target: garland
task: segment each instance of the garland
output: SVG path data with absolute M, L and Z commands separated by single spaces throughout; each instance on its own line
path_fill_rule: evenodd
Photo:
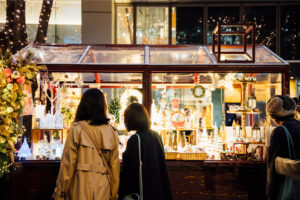
M 192 92 L 195 98 L 200 98 L 204 97 L 205 93 L 205 88 L 201 85 L 196 85 L 192 90 Z M 196 91 L 200 89 L 201 91 L 202 92 L 198 95 L 197 93 L 199 93 Z
M 26 94 L 23 94 L 23 84 L 31 84 L 31 81 L 35 79 L 37 71 L 42 68 L 35 65 L 37 64 L 30 63 L 31 55 L 27 54 L 25 58 L 20 54 L 15 61 L 12 54 L 0 55 L 0 178 L 4 176 L 5 174 L 10 172 L 9 170 L 10 166 L 14 163 L 14 145 L 17 141 L 18 136 L 22 135 L 26 129 L 24 127 L 19 125 L 18 117 L 22 114 L 23 106 L 23 98 Z

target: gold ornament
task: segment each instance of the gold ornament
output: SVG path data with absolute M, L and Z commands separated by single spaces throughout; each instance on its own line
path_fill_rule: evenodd
M 18 113 L 17 112 L 13 112 L 12 115 L 13 118 L 17 119 L 18 117 Z
M 6 86 L 6 78 L 3 78 L 3 76 L 6 77 L 4 75 L 0 75 L 0 88 L 2 88 Z
M 18 91 L 19 89 L 19 87 L 17 83 L 14 83 L 13 86 L 13 91 Z
M 21 106 L 20 105 L 19 103 L 15 103 L 14 105 L 14 109 L 17 110 L 19 110 Z
M 4 137 L 0 135 L 0 144 L 2 144 L 6 141 L 5 137 Z
M 18 96 L 17 93 L 18 92 L 13 92 L 12 95 L 12 101 L 16 101 Z
M 17 141 L 17 137 L 13 136 L 14 137 L 10 137 L 10 139 L 14 145 Z
M 10 125 L 12 123 L 12 119 L 8 117 L 7 116 L 4 120 L 4 124 L 6 125 Z

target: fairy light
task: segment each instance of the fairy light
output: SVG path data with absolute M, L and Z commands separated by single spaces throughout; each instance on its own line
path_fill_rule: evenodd
M 19 1 L 14 1 L 13 5 L 6 7 L 6 12 L 10 12 L 10 18 L 6 19 L 5 22 L 5 26 L 3 32 L 1 32 L 5 35 L 0 40 L 0 46 L 3 52 L 8 51 L 15 51 L 27 45 L 28 44 L 27 39 L 28 39 L 27 34 L 25 20 L 25 0 L 17 0 Z M 46 28 L 48 28 L 42 23 L 45 22 L 48 24 L 50 15 L 51 14 L 47 13 L 49 11 L 49 7 L 50 5 L 50 12 L 51 12 L 53 0 L 46 0 L 48 1 L 43 1 L 43 5 L 39 21 L 39 26 L 41 29 Z M 45 41 L 48 37 L 44 36 L 45 32 L 44 30 L 39 30 L 39 33 L 42 34 L 42 37 Z M 17 35 L 13 32 L 18 32 L 18 38 L 17 38 L 13 35 Z M 48 17 L 48 19 L 44 19 L 41 17 Z

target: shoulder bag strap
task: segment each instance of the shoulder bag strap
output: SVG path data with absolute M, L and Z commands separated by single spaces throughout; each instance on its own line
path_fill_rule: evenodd
M 293 154 L 295 158 L 294 159 L 296 158 L 295 150 L 294 147 L 293 140 L 288 129 L 283 125 L 280 126 L 284 129 L 284 130 L 287 137 L 288 147 L 289 154 L 289 158 L 292 159 L 292 154 L 291 154 L 292 152 L 290 151 L 293 151 Z
M 140 200 L 143 200 L 143 186 L 142 171 L 142 166 L 143 164 L 141 158 L 141 146 L 140 137 L 136 132 L 136 135 L 138 138 L 139 157 L 139 179 L 140 195 Z
M 84 122 L 79 121 L 81 122 L 78 122 L 78 123 L 86 133 L 93 144 L 97 151 L 104 163 L 105 167 L 106 167 L 110 177 L 112 181 L 114 181 L 112 173 L 104 156 L 100 148 L 96 144 L 92 138 L 92 136 L 88 129 L 86 127 L 83 123 Z

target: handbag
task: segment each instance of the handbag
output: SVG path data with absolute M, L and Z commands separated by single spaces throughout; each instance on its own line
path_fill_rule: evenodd
M 78 123 L 86 133 L 94 146 L 96 149 L 101 158 L 102 159 L 105 166 L 107 170 L 110 177 L 110 179 L 113 183 L 114 179 L 113 181 L 113 176 L 111 171 L 105 158 L 101 150 L 97 144 L 96 146 L 96 144 L 92 138 L 93 138 L 91 134 L 82 121 L 79 121 Z
M 300 181 L 295 180 L 287 176 L 285 176 L 285 179 L 281 187 L 280 194 L 279 192 L 278 200 L 299 200 L 300 198 Z M 287 138 L 288 148 L 289 155 L 289 159 L 294 160 L 295 160 L 296 156 L 295 152 L 294 145 L 292 138 L 289 131 L 288 130 L 285 126 L 281 125 L 281 126 L 284 130 Z M 292 155 L 293 152 L 293 157 Z
M 138 145 L 139 161 L 139 182 L 140 194 L 134 193 L 132 193 L 124 197 L 123 200 L 143 200 L 143 190 L 142 173 L 142 169 L 141 152 L 141 148 L 140 137 L 137 133 L 135 134 L 138 138 Z

